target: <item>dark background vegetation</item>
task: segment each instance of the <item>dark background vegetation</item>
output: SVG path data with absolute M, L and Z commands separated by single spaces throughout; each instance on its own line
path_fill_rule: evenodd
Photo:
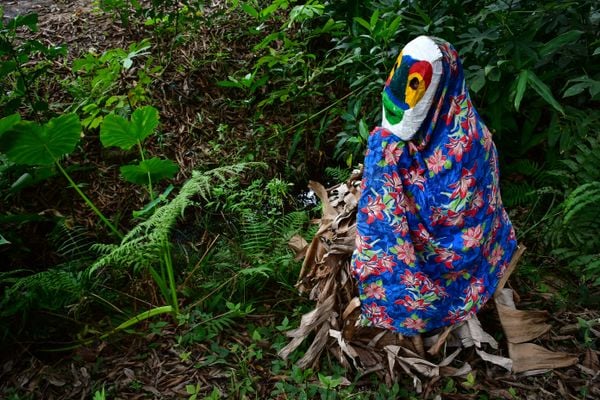
M 438 36 L 454 44 L 459 51 L 476 108 L 490 128 L 501 157 L 501 186 L 503 199 L 526 252 L 512 285 L 559 318 L 575 318 L 580 325 L 574 349 L 597 348 L 591 316 L 598 310 L 600 275 L 600 9 L 595 1 L 241 1 L 222 2 L 98 0 L 93 7 L 87 2 L 67 2 L 67 10 L 42 8 L 39 16 L 25 12 L 4 19 L 0 32 L 0 244 L 0 335 L 3 353 L 17 361 L 29 356 L 57 363 L 83 348 L 96 348 L 99 341 L 135 343 L 141 335 L 161 336 L 184 363 L 188 349 L 203 345 L 214 361 L 237 371 L 215 379 L 215 386 L 187 386 L 189 396 L 280 398 L 345 397 L 353 390 L 366 397 L 410 395 L 395 387 L 366 386 L 337 389 L 345 372 L 329 361 L 321 372 L 301 371 L 273 356 L 286 340 L 282 333 L 312 306 L 299 298 L 293 286 L 300 265 L 286 243 L 296 234 L 310 240 L 318 210 L 304 188 L 310 178 L 331 185 L 344 180 L 360 162 L 369 130 L 379 122 L 380 92 L 387 73 L 404 43 L 421 34 Z M 8 385 L 1 390 L 16 399 L 30 396 L 26 390 Z M 137 324 L 131 317 L 149 311 L 153 318 Z M 127 135 L 135 139 L 128 145 L 109 144 Z M 83 191 L 105 222 L 74 189 Z M 454 383 L 445 382 L 439 389 L 456 393 Z M 21 138 L 34 131 L 40 134 L 23 145 Z M 108 393 L 127 393 L 107 383 Z M 135 110 L 149 117 L 136 124 Z M 132 380 L 126 390 L 143 393 Z M 256 382 L 283 375 L 265 385 Z M 101 391 L 99 383 L 85 390 Z

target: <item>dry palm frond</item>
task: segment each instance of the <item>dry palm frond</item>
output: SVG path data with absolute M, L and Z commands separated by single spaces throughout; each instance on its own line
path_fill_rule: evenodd
M 423 383 L 441 376 L 463 376 L 472 371 L 470 364 L 459 357 L 463 348 L 474 347 L 480 358 L 511 371 L 572 365 L 578 359 L 563 353 L 543 354 L 535 351 L 538 360 L 525 365 L 521 359 L 514 360 L 502 354 L 495 339 L 483 330 L 476 316 L 462 323 L 433 332 L 428 336 L 406 337 L 385 329 L 359 326 L 360 302 L 356 283 L 352 276 L 350 263 L 356 232 L 356 211 L 360 193 L 361 171 L 355 171 L 347 182 L 327 189 L 317 182 L 310 182 L 309 186 L 323 203 L 323 213 L 318 231 L 308 246 L 300 251 L 305 257 L 297 285 L 300 293 L 307 293 L 310 299 L 316 302 L 315 308 L 303 316 L 299 327 L 287 333 L 292 341 L 278 353 L 285 359 L 306 340 L 312 336 L 312 343 L 297 364 L 302 368 L 317 366 L 322 352 L 326 350 L 333 354 L 343 366 L 355 368 L 359 374 L 376 373 L 390 383 L 397 380 L 402 375 L 411 377 L 417 391 L 422 390 Z M 548 331 L 549 325 L 543 324 L 544 313 L 519 311 L 507 304 L 506 297 L 511 293 L 501 290 L 524 250 L 521 246 L 515 254 L 504 279 L 500 282 L 497 293 L 502 293 L 502 300 L 496 302 L 501 312 L 501 322 L 508 337 L 525 337 L 530 340 Z M 514 317 L 531 321 L 527 324 L 514 324 Z M 522 344 L 510 342 L 509 350 Z M 548 363 L 547 357 L 553 358 Z

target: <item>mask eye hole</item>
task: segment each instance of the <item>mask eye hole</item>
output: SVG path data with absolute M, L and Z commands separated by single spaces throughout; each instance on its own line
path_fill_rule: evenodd
M 419 86 L 419 82 L 420 83 L 418 78 L 414 77 L 414 79 L 413 77 L 409 83 L 410 88 L 414 90 L 417 90 Z

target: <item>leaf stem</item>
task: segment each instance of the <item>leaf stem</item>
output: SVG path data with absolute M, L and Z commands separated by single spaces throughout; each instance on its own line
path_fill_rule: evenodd
M 150 197 L 150 201 L 153 202 L 154 200 L 153 186 L 152 185 L 151 175 L 150 171 L 147 172 L 148 180 L 148 188 Z M 145 162 L 145 158 L 143 149 L 140 140 L 138 140 L 137 143 L 142 162 Z
M 64 170 L 56 158 L 55 163 L 58 168 L 68 181 L 71 186 L 81 197 L 85 202 L 96 214 L 106 225 L 119 239 L 123 239 L 123 235 L 103 214 L 83 192 L 79 187 L 72 179 L 68 173 Z
M 167 272 L 169 283 L 169 287 L 171 296 L 171 300 L 175 315 L 179 314 L 179 308 L 178 304 L 177 291 L 174 275 L 172 258 L 170 249 L 170 245 L 165 238 L 163 245 L 163 256 L 165 265 Z

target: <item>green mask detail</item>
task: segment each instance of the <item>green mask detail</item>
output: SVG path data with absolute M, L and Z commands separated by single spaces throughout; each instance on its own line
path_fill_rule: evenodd
M 403 118 L 404 110 L 394 104 L 385 91 L 382 94 L 383 106 L 385 110 L 385 116 L 388 122 L 392 125 L 398 124 Z

